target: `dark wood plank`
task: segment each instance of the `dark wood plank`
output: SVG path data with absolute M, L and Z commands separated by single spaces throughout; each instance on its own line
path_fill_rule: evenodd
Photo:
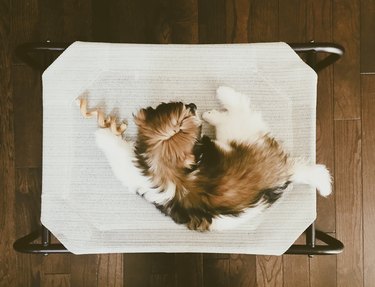
M 101 42 L 110 42 L 110 7 L 111 1 L 92 0 L 91 5 L 92 16 L 91 23 L 92 37 L 94 41 Z
M 375 0 L 361 0 L 360 28 L 361 29 L 360 48 L 360 69 L 361 73 L 375 73 L 375 59 L 374 55 L 375 47 L 375 39 L 372 35 L 374 34 L 375 28 Z
M 251 0 L 250 3 L 249 21 L 248 28 L 248 38 L 250 42 L 267 42 L 278 41 L 279 37 L 279 0 L 271 0 L 267 1 L 259 0 Z
M 360 61 L 360 16 L 360 5 L 359 0 L 333 0 L 333 41 L 342 45 L 343 45 L 346 51 L 342 60 L 335 64 L 334 75 L 334 90 L 335 104 L 334 115 L 335 119 L 360 119 Z
M 176 281 L 176 286 L 181 287 L 203 287 L 203 254 L 195 254 L 183 253 L 181 254 L 175 254 L 175 259 Z
M 151 266 L 150 287 L 171 287 L 175 285 L 175 255 L 170 253 L 157 253 L 148 255 L 151 262 Z
M 174 286 L 175 278 L 175 265 L 174 254 L 166 254 L 160 253 L 144 254 L 124 254 L 124 286 Z
M 51 254 L 49 255 L 43 259 L 43 265 L 42 263 L 43 273 L 46 275 L 61 274 L 70 274 L 71 270 L 71 261 L 72 255 L 70 254 Z
M 75 286 L 70 284 L 70 275 L 68 274 L 57 274 L 53 275 L 47 275 L 43 276 L 41 286 L 44 287 L 66 287 Z
M 109 286 L 118 287 L 123 287 L 123 254 L 103 254 L 99 256 L 98 267 L 98 287 L 105 287 Z
M 15 182 L 14 141 L 12 92 L 11 79 L 11 48 L 10 44 L 11 32 L 10 24 L 11 16 L 11 1 L 7 0 L 0 0 L 0 160 L 0 218 L 0 224 L 1 228 L 0 237 L 0 286 L 15 286 L 16 282 L 17 270 L 13 267 L 17 265 L 15 254 L 12 248 L 13 241 L 15 240 L 15 226 L 14 221 L 15 194 L 14 196 Z
M 64 37 L 64 11 L 63 7 L 64 3 L 63 1 L 38 0 L 39 6 L 39 10 L 38 12 L 39 18 L 38 26 L 39 30 L 39 37 L 41 42 L 44 42 L 48 40 L 52 42 L 59 42 L 63 41 Z
M 257 256 L 257 283 L 259 287 L 279 286 L 283 286 L 284 275 L 283 274 L 283 256 Z
M 336 256 L 315 256 L 309 259 L 310 263 L 310 287 L 332 286 L 336 286 Z M 329 233 L 329 235 L 335 237 L 335 233 Z
M 40 201 L 42 181 L 42 172 L 40 167 L 38 168 L 16 168 L 16 198 L 17 213 L 15 219 L 17 226 L 17 235 L 25 235 L 26 232 L 29 232 L 38 228 L 40 224 Z
M 375 251 L 373 247 L 375 240 L 375 224 L 374 220 L 375 216 L 375 195 L 374 191 L 375 181 L 374 175 L 375 157 L 374 146 L 375 148 L 375 122 L 374 118 L 375 110 L 375 75 L 363 75 L 361 80 L 362 94 L 362 159 L 363 197 L 363 230 L 364 244 L 363 248 L 364 262 L 364 286 L 369 287 L 375 282 Z
M 12 37 L 12 50 L 16 47 L 21 44 L 29 42 L 35 42 L 39 41 L 38 20 L 39 7 L 38 6 L 38 0 L 29 0 L 25 6 L 25 0 L 12 0 L 11 11 L 12 19 L 11 17 Z M 20 59 L 13 57 L 14 62 L 20 62 Z
M 227 287 L 231 286 L 230 283 L 230 267 L 229 256 L 225 254 L 226 255 L 216 254 L 204 254 L 203 274 L 204 280 L 204 286 Z
M 199 5 L 199 42 L 202 43 L 209 43 L 213 44 L 218 43 L 226 43 L 226 29 L 225 25 L 226 21 L 226 0 L 200 0 Z
M 208 12 L 208 6 L 204 0 L 198 0 L 198 30 L 199 42 L 200 44 L 204 44 L 207 43 L 207 18 L 206 16 Z
M 151 28 L 152 34 L 152 39 L 151 41 L 156 43 L 165 44 L 172 43 L 172 35 L 173 31 L 172 24 L 173 21 L 171 7 L 173 5 L 173 1 L 169 0 L 159 0 L 155 1 L 154 14 L 149 15 L 149 25 L 154 28 Z M 187 24 L 182 23 L 183 26 Z M 179 29 L 178 24 L 177 25 L 177 29 Z M 178 37 L 176 34 L 175 37 L 177 36 L 177 41 Z
M 98 286 L 98 276 L 97 278 L 98 270 L 98 265 L 99 255 L 75 255 L 71 257 L 71 271 L 70 280 L 71 286 L 90 287 L 94 287 Z
M 279 37 L 281 41 L 288 42 L 307 42 L 307 0 L 285 0 L 279 2 Z
M 155 25 L 155 18 L 159 10 L 158 7 L 159 1 L 145 0 L 134 1 L 130 0 L 123 1 L 121 0 L 112 0 L 106 5 L 109 5 L 109 29 L 110 35 L 109 40 L 112 42 L 139 43 L 155 43 L 156 41 L 155 29 L 158 29 Z
M 175 0 L 171 2 L 171 18 L 172 38 L 172 42 L 178 44 L 194 44 L 198 43 L 199 39 L 198 34 L 198 0 Z
M 229 259 L 230 267 L 230 286 L 237 287 L 245 287 L 257 286 L 256 267 L 256 256 L 252 255 L 231 254 Z
M 240 0 L 236 1 L 230 1 L 232 5 L 231 9 L 233 12 L 232 31 L 230 32 L 231 36 L 231 40 L 230 43 L 245 43 L 249 42 L 248 36 L 249 24 L 250 4 L 250 0 Z M 227 10 L 227 18 L 230 18 L 228 14 L 228 7 Z
M 361 124 L 360 120 L 345 121 L 335 121 L 335 179 L 336 201 L 336 236 L 345 243 L 345 251 L 341 254 L 337 256 L 337 286 L 363 286 L 363 257 L 362 250 L 363 246 L 362 225 L 362 201 L 361 168 Z
M 41 167 L 42 161 L 42 101 L 41 88 L 40 73 L 29 67 L 25 64 L 13 65 L 12 78 L 13 76 L 14 105 L 15 127 L 15 139 L 16 161 L 16 167 Z
M 309 256 L 283 255 L 283 272 L 284 276 L 283 277 L 284 281 L 283 282 L 284 286 L 310 287 L 309 261 Z M 304 235 L 302 235 L 296 240 L 296 244 L 306 244 L 306 239 Z
M 16 239 L 24 236 L 30 232 L 39 228 L 40 208 L 41 180 L 41 168 L 35 168 L 31 169 L 27 168 L 16 169 L 16 181 L 15 198 L 17 211 L 14 218 L 16 229 Z M 17 282 L 17 286 L 39 286 L 43 272 L 41 273 L 43 257 L 27 254 L 16 253 L 17 263 L 16 268 L 18 276 L 16 278 Z
M 124 254 L 124 269 L 123 273 L 124 279 L 124 287 L 137 286 L 146 286 L 144 287 L 150 286 L 150 277 L 152 266 L 151 261 L 148 254 Z
M 87 41 L 92 40 L 92 0 L 64 0 L 63 3 L 64 18 L 63 19 L 63 37 L 60 41 L 68 42 L 81 41 Z M 102 24 L 105 25 L 105 23 Z

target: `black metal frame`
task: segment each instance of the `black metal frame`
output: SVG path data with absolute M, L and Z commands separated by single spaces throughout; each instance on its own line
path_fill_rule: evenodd
M 316 229 L 313 222 L 306 230 L 306 245 L 293 244 L 284 254 L 310 255 L 333 255 L 341 253 L 344 248 L 343 243 L 328 234 Z M 312 42 L 301 44 L 296 43 L 288 44 L 293 48 L 295 52 L 306 54 L 306 62 L 317 72 L 318 72 L 337 61 L 344 53 L 344 48 L 339 45 L 331 43 L 316 43 Z M 66 49 L 70 45 L 63 43 L 30 43 L 19 46 L 16 50 L 16 55 L 29 65 L 41 71 L 43 71 L 52 63 L 54 59 Z M 16 251 L 24 253 L 41 254 L 47 255 L 53 253 L 70 253 L 61 243 L 57 244 L 51 242 L 51 233 L 47 228 L 42 225 L 41 230 L 37 230 L 15 241 L 13 246 Z M 317 61 L 317 53 L 327 53 L 328 55 L 321 60 Z M 42 55 L 42 59 L 38 60 L 29 54 L 37 54 Z M 41 237 L 41 243 L 33 243 L 40 235 Z M 316 244 L 316 240 L 322 241 L 325 245 Z

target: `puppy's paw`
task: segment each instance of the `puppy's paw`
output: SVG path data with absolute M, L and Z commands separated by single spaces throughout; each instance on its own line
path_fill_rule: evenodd
M 101 149 L 107 149 L 116 144 L 121 138 L 116 135 L 108 128 L 99 128 L 95 133 L 95 138 L 97 146 Z
M 212 125 L 215 125 L 220 122 L 223 117 L 223 113 L 220 112 L 216 110 L 209 110 L 211 111 L 207 111 L 202 114 L 202 118 L 207 122 Z
M 240 93 L 236 91 L 232 88 L 224 86 L 222 86 L 217 89 L 217 97 L 223 106 L 225 108 L 229 111 L 238 110 L 245 110 L 249 108 L 250 102 L 249 98 L 247 96 Z
M 236 92 L 233 88 L 225 86 L 221 86 L 217 89 L 216 94 L 219 100 L 220 100 L 221 97 L 231 96 L 235 96 Z

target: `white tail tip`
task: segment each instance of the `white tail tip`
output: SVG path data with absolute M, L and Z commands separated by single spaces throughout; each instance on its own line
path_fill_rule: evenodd
M 292 177 L 292 181 L 296 183 L 307 184 L 312 186 L 316 188 L 321 196 L 326 197 L 332 193 L 332 189 L 331 184 L 332 180 L 329 172 L 325 166 L 320 164 L 314 165 L 306 165 L 296 164 L 294 173 Z

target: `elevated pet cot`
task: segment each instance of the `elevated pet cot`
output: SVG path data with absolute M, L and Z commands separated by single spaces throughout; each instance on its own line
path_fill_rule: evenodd
M 325 255 L 341 253 L 344 245 L 338 240 L 315 228 L 314 222 L 316 215 L 316 192 L 309 187 L 296 187 L 260 218 L 248 225 L 231 232 L 198 233 L 177 225 L 156 210 L 153 206 L 134 195 L 129 195 L 113 176 L 104 158 L 96 148 L 93 133 L 97 127 L 94 120 L 82 119 L 73 101 L 83 93 L 97 105 L 106 104 L 108 108 L 119 108 L 118 113 L 123 117 L 131 118 L 129 107 L 133 108 L 154 105 L 160 101 L 177 100 L 196 102 L 199 109 L 215 108 L 214 89 L 219 85 L 226 84 L 249 94 L 253 103 L 262 111 L 271 128 L 293 154 L 315 161 L 315 134 L 316 74 L 339 59 L 345 51 L 341 46 L 330 43 L 313 43 L 299 44 L 269 43 L 230 45 L 151 45 L 88 43 L 77 42 L 70 45 L 47 42 L 42 44 L 24 44 L 16 49 L 16 54 L 34 68 L 43 72 L 43 168 L 42 223 L 41 228 L 17 240 L 13 248 L 19 252 L 39 254 L 61 253 L 162 252 L 208 252 L 262 254 L 278 255 L 285 254 Z M 305 230 L 307 244 L 290 244 Z M 63 244 L 51 243 L 51 231 Z M 326 57 L 317 61 L 317 53 L 323 53 Z M 309 68 L 295 53 L 302 54 Z M 41 236 L 41 243 L 33 242 Z M 165 239 L 169 233 L 173 240 Z M 317 239 L 326 244 L 316 244 Z M 272 220 L 276 221 L 274 231 Z M 138 208 L 126 213 L 135 206 Z

